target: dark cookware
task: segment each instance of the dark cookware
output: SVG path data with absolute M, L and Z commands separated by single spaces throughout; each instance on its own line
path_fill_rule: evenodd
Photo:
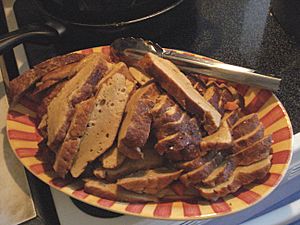
M 39 11 L 42 18 L 45 22 L 40 24 L 30 24 L 10 33 L 0 36 L 0 53 L 19 44 L 27 41 L 44 44 L 56 42 L 57 41 L 66 40 L 74 42 L 89 42 L 93 43 L 97 40 L 97 44 L 107 44 L 116 38 L 124 36 L 141 36 L 148 39 L 154 38 L 170 28 L 178 15 L 179 6 L 184 0 L 31 0 Z

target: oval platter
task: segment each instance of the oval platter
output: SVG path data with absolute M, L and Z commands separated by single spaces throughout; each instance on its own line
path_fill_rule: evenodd
M 36 128 L 34 110 L 36 107 L 31 101 L 25 98 L 21 99 L 19 104 L 9 110 L 7 117 L 7 134 L 12 150 L 20 161 L 31 173 L 50 186 L 74 198 L 91 205 L 108 210 L 120 213 L 156 219 L 185 220 L 209 219 L 234 213 L 252 206 L 270 194 L 278 185 L 284 176 L 289 165 L 292 154 L 292 149 L 293 135 L 291 123 L 285 109 L 276 96 L 269 91 L 250 87 L 242 85 L 235 85 L 238 91 L 245 99 L 246 110 L 248 113 L 257 112 L 260 120 L 265 127 L 265 135 L 272 134 L 273 141 L 272 148 L 272 165 L 266 178 L 243 187 L 236 192 L 214 202 L 210 201 L 199 201 L 194 203 L 181 201 L 158 203 L 136 204 L 108 200 L 91 195 L 84 192 L 80 181 L 57 178 L 50 165 L 40 159 L 39 154 L 38 144 L 42 139 Z M 106 46 L 78 51 L 79 53 L 88 54 L 94 52 L 101 52 L 105 54 L 109 53 L 109 47 Z M 193 54 L 180 51 L 178 51 L 185 54 Z M 193 56 L 202 57 L 198 55 Z

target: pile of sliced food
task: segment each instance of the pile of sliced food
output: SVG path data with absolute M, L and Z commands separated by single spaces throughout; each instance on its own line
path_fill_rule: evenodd
M 44 138 L 39 148 L 46 153 L 46 160 L 51 164 L 58 177 L 84 180 L 85 192 L 108 199 L 131 202 L 155 202 L 169 200 L 204 199 L 215 200 L 234 192 L 244 185 L 265 177 L 270 168 L 272 137 L 264 135 L 264 128 L 256 114 L 244 114 L 244 100 L 232 85 L 212 79 L 204 78 L 200 75 L 182 73 L 174 64 L 151 53 L 146 54 L 141 60 L 133 64 L 126 64 L 116 57 L 95 53 L 87 55 L 74 53 L 50 59 L 36 66 L 10 82 L 10 99 L 13 104 L 25 96 L 40 105 L 36 110 L 38 118 L 37 127 Z

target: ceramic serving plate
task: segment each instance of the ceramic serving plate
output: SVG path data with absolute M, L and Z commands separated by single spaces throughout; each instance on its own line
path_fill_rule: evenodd
M 246 110 L 248 113 L 257 112 L 261 122 L 265 127 L 265 134 L 272 134 L 273 139 L 272 150 L 272 166 L 266 178 L 246 186 L 234 193 L 222 198 L 215 202 L 209 201 L 199 201 L 195 203 L 181 201 L 162 203 L 134 204 L 109 200 L 101 198 L 88 194 L 83 191 L 81 181 L 65 180 L 56 177 L 54 172 L 49 164 L 41 160 L 38 153 L 38 143 L 42 139 L 37 130 L 35 122 L 35 115 L 34 111 L 36 107 L 32 102 L 25 98 L 21 99 L 19 104 L 9 110 L 7 118 L 7 133 L 9 141 L 13 151 L 22 164 L 33 174 L 50 186 L 70 196 L 88 204 L 101 208 L 119 213 L 151 218 L 167 219 L 174 220 L 191 220 L 212 218 L 226 215 L 237 212 L 252 206 L 270 194 L 279 184 L 286 172 L 289 165 L 292 154 L 292 127 L 288 116 L 284 108 L 277 98 L 270 91 L 239 85 L 235 85 L 240 94 L 245 97 Z M 78 52 L 86 54 L 93 52 L 102 52 L 105 54 L 110 51 L 108 47 L 98 47 L 91 49 L 83 50 Z

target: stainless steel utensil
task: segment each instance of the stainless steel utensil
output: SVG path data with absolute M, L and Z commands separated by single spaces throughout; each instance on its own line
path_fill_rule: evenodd
M 185 54 L 179 53 L 175 51 L 167 49 L 164 49 L 157 44 L 150 41 L 139 38 L 121 38 L 114 41 L 111 45 L 113 54 L 126 60 L 132 63 L 140 59 L 146 52 L 151 52 L 171 61 L 179 67 L 182 71 L 202 74 L 208 76 L 225 80 L 257 87 L 275 91 L 279 89 L 281 79 L 273 76 L 269 76 L 255 73 L 255 70 L 223 63 L 217 60 L 201 58 Z

